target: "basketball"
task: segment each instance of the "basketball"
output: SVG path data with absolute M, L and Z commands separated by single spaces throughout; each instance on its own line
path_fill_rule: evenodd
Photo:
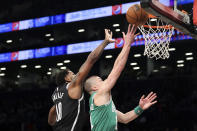
M 146 10 L 142 9 L 140 5 L 136 4 L 132 6 L 127 10 L 126 17 L 127 21 L 131 24 L 135 24 L 136 26 L 140 26 L 145 24 L 146 23 L 148 19 L 148 14 L 144 11 Z

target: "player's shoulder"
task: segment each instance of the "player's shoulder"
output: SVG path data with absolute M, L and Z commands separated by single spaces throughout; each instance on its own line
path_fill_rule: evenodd
M 91 94 L 91 98 L 93 98 L 96 94 L 98 92 L 94 92 Z
M 52 97 L 58 92 L 59 88 L 60 87 L 56 87 L 53 92 L 52 95 Z
M 60 92 L 58 91 L 68 90 L 70 84 L 68 83 L 64 83 L 63 85 L 56 87 L 55 91 Z
M 90 96 L 89 100 L 92 101 L 90 100 L 94 100 L 93 99 L 96 94 L 96 92 L 93 92 Z
M 66 85 L 61 85 L 63 86 L 57 86 L 54 90 L 52 94 L 52 98 L 56 93 L 61 92 L 63 92 L 61 91 L 65 88 L 66 90 Z
M 55 95 L 56 91 L 57 93 L 57 88 L 59 87 L 56 87 L 53 92 L 52 95 L 52 96 Z

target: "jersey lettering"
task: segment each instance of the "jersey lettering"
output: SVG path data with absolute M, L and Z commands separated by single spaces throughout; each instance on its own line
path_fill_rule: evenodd
M 56 120 L 57 122 L 61 120 L 62 118 L 62 103 L 60 101 L 57 105 L 56 103 L 56 115 L 57 113 Z

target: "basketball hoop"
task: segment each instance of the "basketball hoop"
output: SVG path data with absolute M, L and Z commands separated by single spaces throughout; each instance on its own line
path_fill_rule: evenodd
M 149 19 L 146 24 L 146 25 L 139 26 L 138 28 L 141 32 L 145 40 L 145 46 L 144 55 L 146 55 L 150 58 L 156 58 L 156 60 L 159 59 L 165 59 L 169 58 L 169 45 L 171 37 L 174 31 L 174 27 L 173 26 L 166 23 L 162 21 L 159 17 L 155 17 L 151 15 L 150 14 Z

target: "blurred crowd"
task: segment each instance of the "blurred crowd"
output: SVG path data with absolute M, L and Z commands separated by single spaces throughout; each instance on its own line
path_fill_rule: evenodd
M 113 99 L 117 109 L 123 112 L 127 112 L 131 110 L 137 106 L 140 98 L 143 94 L 147 95 L 151 91 L 157 92 L 158 97 L 158 103 L 143 113 L 140 117 L 126 125 L 122 124 L 118 125 L 119 131 L 197 131 L 197 84 L 195 79 L 190 77 L 176 77 L 172 78 L 152 78 L 144 80 L 131 80 L 126 78 L 118 81 L 112 92 Z M 9 87 L 0 89 L 0 131 L 52 131 L 52 129 L 47 122 L 49 109 L 53 104 L 51 98 L 52 93 L 55 88 L 55 84 L 51 81 L 48 83 L 44 82 L 47 88 L 39 88 L 39 84 L 37 85 L 31 85 L 37 88 L 29 88 L 25 89 L 25 87 L 21 88 L 17 87 L 17 89 L 8 89 L 12 86 L 9 84 L 4 86 L 11 86 Z M 86 117 L 83 119 L 87 120 L 84 126 L 84 131 L 90 131 L 89 118 L 88 111 L 88 94 L 85 94 L 86 106 Z

